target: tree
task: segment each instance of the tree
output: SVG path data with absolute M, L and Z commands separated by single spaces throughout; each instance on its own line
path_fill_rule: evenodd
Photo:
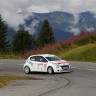
M 54 43 L 55 42 L 54 35 L 52 29 L 49 24 L 48 20 L 44 20 L 43 25 L 37 39 L 37 43 L 39 47 L 43 47 L 45 45 L 50 43 Z
M 7 36 L 7 27 L 5 23 L 5 20 L 4 22 L 2 18 L 0 14 L 0 53 L 5 53 L 7 49 L 9 44 L 8 45 Z
M 13 52 L 17 54 L 25 52 L 25 51 L 33 49 L 34 47 L 35 40 L 32 35 L 30 35 L 28 31 L 22 30 L 18 30 L 18 31 L 15 35 L 12 42 L 12 48 Z

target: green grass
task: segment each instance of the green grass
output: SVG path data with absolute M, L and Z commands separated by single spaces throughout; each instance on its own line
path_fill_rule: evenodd
M 67 48 L 63 48 L 62 46 L 59 48 L 53 51 L 45 52 L 48 53 L 49 53 L 57 55 L 64 59 L 72 61 L 85 61 L 89 62 L 87 61 L 96 62 L 96 43 L 92 43 L 91 45 L 90 43 L 82 46 L 74 44 L 70 44 L 72 45 Z M 23 59 L 20 57 L 12 54 L 10 55 L 0 55 L 0 59 Z
M 44 80 L 42 79 L 30 77 L 18 76 L 11 76 L 13 75 L 9 76 L 7 75 L 4 75 L 0 76 L 0 88 L 4 87 L 5 86 L 12 81 L 17 80 Z
M 22 59 L 20 56 L 11 54 L 9 55 L 4 54 L 0 54 L 0 59 Z
M 2 88 L 2 87 L 7 85 L 7 84 L 13 80 L 23 80 L 24 78 L 25 77 L 15 76 L 0 76 L 0 88 Z
M 69 48 L 64 50 L 63 48 L 59 49 L 59 51 L 57 50 L 58 51 L 54 51 L 54 55 L 55 54 L 59 56 L 64 59 L 72 61 L 88 61 L 86 62 L 90 61 L 88 62 L 92 61 L 90 62 L 96 62 L 96 43 L 92 44 L 89 44 L 81 46 L 73 45 Z

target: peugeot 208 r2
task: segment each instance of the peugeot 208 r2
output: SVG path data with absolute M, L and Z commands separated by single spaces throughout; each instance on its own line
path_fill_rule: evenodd
M 29 57 L 26 61 L 23 67 L 23 69 L 25 72 L 27 74 L 31 72 L 48 72 L 50 74 L 64 72 L 70 72 L 71 70 L 69 62 L 68 62 L 64 60 L 63 60 L 57 56 L 50 54 L 39 54 L 37 55 L 33 55 L 29 56 Z

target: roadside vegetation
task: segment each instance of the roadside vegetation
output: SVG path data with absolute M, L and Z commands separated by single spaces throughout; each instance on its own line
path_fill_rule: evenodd
M 43 47 L 39 48 L 35 50 L 33 49 L 34 50 L 30 50 L 18 55 L 12 54 L 4 54 L 0 55 L 0 59 L 20 59 L 24 58 L 25 59 L 29 56 L 33 54 L 41 54 L 45 53 L 54 54 L 61 57 L 62 58 L 66 60 L 73 61 L 83 61 L 92 62 L 96 62 L 96 32 L 91 32 L 93 33 L 84 33 L 78 36 L 76 36 L 66 40 L 63 40 L 59 42 L 52 44 L 48 44 Z
M 0 75 L 0 88 L 1 88 L 8 85 L 11 81 L 18 80 L 44 80 L 42 79 L 30 77 L 21 76 L 17 76 L 13 75 L 14 76 L 10 75 L 12 76 L 4 75 Z
M 34 54 L 47 53 L 54 54 L 59 56 L 64 59 L 72 61 L 89 61 L 96 62 L 96 32 L 91 32 L 93 33 L 84 33 L 78 36 L 73 37 L 69 39 L 60 41 L 60 42 L 53 44 L 51 44 L 47 45 L 40 49 L 36 50 L 32 50 L 28 51 L 23 54 L 21 54 L 22 59 L 23 58 L 26 58 L 30 55 Z
M 88 62 L 88 61 L 92 62 L 96 62 L 96 43 L 92 43 L 94 44 L 89 44 L 81 46 L 80 46 L 72 45 L 74 46 L 70 48 L 72 49 L 66 50 L 62 49 L 62 54 L 61 52 L 55 55 L 59 55 L 61 58 L 72 61 L 84 61 Z M 75 46 L 75 48 L 73 47 Z
M 16 76 L 0 76 L 0 88 L 4 87 L 5 86 L 10 82 L 14 80 L 21 80 L 26 79 L 24 77 Z
M 18 56 L 20 55 L 10 54 L 0 54 L 0 59 L 22 59 L 22 57 Z

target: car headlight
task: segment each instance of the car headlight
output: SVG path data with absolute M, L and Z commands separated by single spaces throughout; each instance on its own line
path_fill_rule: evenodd
M 61 66 L 59 64 L 51 62 L 53 63 L 51 64 L 54 64 L 56 68 L 59 68 Z

